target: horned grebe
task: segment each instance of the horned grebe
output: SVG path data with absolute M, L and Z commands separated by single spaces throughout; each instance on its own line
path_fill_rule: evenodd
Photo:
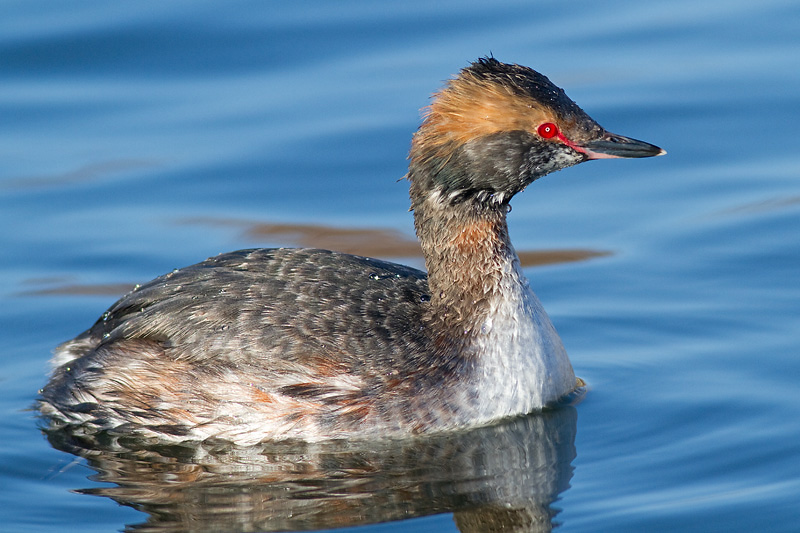
M 315 249 L 254 249 L 227 253 L 165 275 L 136 288 L 113 305 L 89 330 L 56 348 L 53 377 L 41 392 L 39 408 L 54 426 L 69 425 L 86 432 L 110 430 L 172 441 L 202 440 L 214 437 L 245 445 L 265 440 L 292 438 L 311 440 L 399 436 L 469 427 L 540 409 L 572 392 L 580 385 L 557 333 L 526 280 L 508 236 L 506 220 L 510 199 L 533 181 L 549 173 L 590 159 L 649 157 L 666 153 L 654 145 L 608 133 L 544 76 L 529 68 L 486 58 L 469 65 L 436 94 L 411 144 L 409 171 L 411 205 L 428 272 L 374 259 Z

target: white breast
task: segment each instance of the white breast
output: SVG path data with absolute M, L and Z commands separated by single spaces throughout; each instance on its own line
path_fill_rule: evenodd
M 513 253 L 504 264 L 500 291 L 496 293 L 491 304 L 491 311 L 482 328 L 482 333 L 477 340 L 478 348 L 482 352 L 477 375 L 477 392 L 480 399 L 481 413 L 487 420 L 531 412 L 557 400 L 575 389 L 576 379 L 570 362 L 560 339 L 548 316 L 521 271 L 518 258 Z

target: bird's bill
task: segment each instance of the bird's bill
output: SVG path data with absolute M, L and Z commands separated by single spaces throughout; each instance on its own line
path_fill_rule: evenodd
M 615 134 L 606 132 L 598 139 L 590 141 L 580 146 L 583 152 L 587 155 L 590 160 L 596 159 L 617 158 L 638 158 L 658 156 L 666 154 L 666 151 L 654 145 L 645 142 Z

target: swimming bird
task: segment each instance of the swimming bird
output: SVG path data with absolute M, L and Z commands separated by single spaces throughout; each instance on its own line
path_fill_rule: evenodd
M 509 236 L 506 218 L 512 197 L 546 174 L 592 159 L 650 157 L 666 153 L 654 145 L 607 132 L 545 76 L 525 66 L 506 64 L 490 57 L 471 63 L 435 94 L 411 143 L 408 174 L 415 229 L 423 251 L 427 272 L 379 260 L 317 249 L 253 249 L 226 253 L 169 273 L 136 288 L 112 305 L 90 329 L 55 349 L 53 374 L 39 396 L 39 410 L 55 427 L 70 426 L 86 433 L 108 431 L 174 441 L 198 441 L 214 437 L 242 445 L 288 438 L 316 441 L 325 439 L 405 436 L 466 428 L 545 408 L 581 387 L 560 338 L 524 276 Z

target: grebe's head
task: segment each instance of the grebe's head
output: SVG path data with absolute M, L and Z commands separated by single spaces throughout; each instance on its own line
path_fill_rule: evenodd
M 493 58 L 483 58 L 464 69 L 439 92 L 425 111 L 424 120 L 411 144 L 409 178 L 412 182 L 412 199 L 434 194 L 450 202 L 476 200 L 481 203 L 504 204 L 534 180 L 547 174 L 591 159 L 648 157 L 665 154 L 663 150 L 653 145 L 607 132 L 546 77 L 529 68 L 514 64 L 504 64 Z

